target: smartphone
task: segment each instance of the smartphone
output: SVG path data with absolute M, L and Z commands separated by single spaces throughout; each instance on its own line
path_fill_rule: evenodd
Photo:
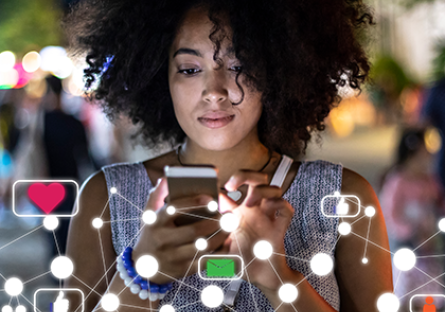
M 218 194 L 217 171 L 216 167 L 209 165 L 204 165 L 200 166 L 187 166 L 183 167 L 169 166 L 164 167 L 165 176 L 167 177 L 167 181 L 169 193 L 167 200 L 167 204 L 177 199 L 199 195 L 208 195 L 212 197 L 217 204 L 218 202 Z M 189 224 L 203 220 L 203 218 L 216 218 L 220 216 L 219 210 L 213 211 L 209 210 L 207 206 L 203 206 L 184 210 L 184 214 L 180 214 L 181 210 L 176 210 L 180 213 L 175 220 L 175 224 L 178 226 Z

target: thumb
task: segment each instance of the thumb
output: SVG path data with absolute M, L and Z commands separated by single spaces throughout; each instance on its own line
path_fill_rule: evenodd
M 153 188 L 150 192 L 149 198 L 145 208 L 147 209 L 151 209 L 155 211 L 159 210 L 164 204 L 164 200 L 167 196 L 168 194 L 168 190 L 167 181 L 165 177 L 163 177 L 158 180 L 158 183 L 155 188 Z
M 61 301 L 62 300 L 64 296 L 64 292 L 62 291 L 60 291 L 58 297 L 57 296 L 56 301 Z
M 222 213 L 232 211 L 238 206 L 235 201 L 233 201 L 230 197 L 225 194 L 221 193 L 219 193 L 219 211 Z

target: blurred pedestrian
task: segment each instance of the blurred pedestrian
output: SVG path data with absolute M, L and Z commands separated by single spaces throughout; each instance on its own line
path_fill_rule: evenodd
M 436 236 L 430 239 L 438 230 L 437 220 L 444 215 L 444 203 L 438 180 L 432 170 L 432 156 L 427 150 L 424 139 L 425 129 L 408 128 L 403 131 L 398 148 L 396 163 L 387 174 L 382 187 L 380 199 L 387 226 L 391 250 L 396 251 L 404 247 L 412 250 L 421 246 L 415 254 L 420 256 L 441 253 L 442 243 L 440 236 Z M 441 287 L 435 283 L 428 283 L 431 279 L 423 273 L 415 269 L 408 272 L 400 272 L 394 265 L 395 294 L 402 296 L 408 292 L 426 283 L 420 291 L 426 293 L 435 293 L 441 291 Z M 439 276 L 443 271 L 443 260 L 437 257 L 427 258 L 419 257 L 415 267 L 432 276 Z

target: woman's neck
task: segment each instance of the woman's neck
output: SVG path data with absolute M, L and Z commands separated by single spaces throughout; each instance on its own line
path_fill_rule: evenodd
M 185 142 L 181 147 L 179 156 L 182 164 L 210 164 L 218 168 L 219 174 L 219 179 L 221 186 L 236 172 L 241 169 L 255 170 L 256 171 L 261 170 L 270 158 L 269 149 L 258 140 L 247 143 L 239 144 L 229 149 L 223 150 L 210 150 L 203 148 L 194 142 L 188 139 Z

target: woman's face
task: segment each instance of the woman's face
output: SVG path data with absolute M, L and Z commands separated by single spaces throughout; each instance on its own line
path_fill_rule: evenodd
M 202 9 L 192 9 L 186 14 L 184 22 L 180 28 L 170 50 L 169 61 L 169 85 L 175 112 L 177 120 L 188 138 L 203 148 L 211 150 L 224 150 L 235 146 L 244 140 L 257 139 L 257 124 L 262 112 L 261 93 L 250 91 L 243 83 L 242 75 L 238 79 L 245 93 L 243 102 L 237 106 L 231 104 L 240 102 L 242 94 L 235 81 L 236 75 L 240 68 L 240 63 L 234 56 L 230 49 L 231 43 L 226 37 L 222 43 L 219 55 L 222 61 L 222 67 L 213 60 L 214 48 L 209 36 L 213 25 L 207 16 L 207 12 Z

